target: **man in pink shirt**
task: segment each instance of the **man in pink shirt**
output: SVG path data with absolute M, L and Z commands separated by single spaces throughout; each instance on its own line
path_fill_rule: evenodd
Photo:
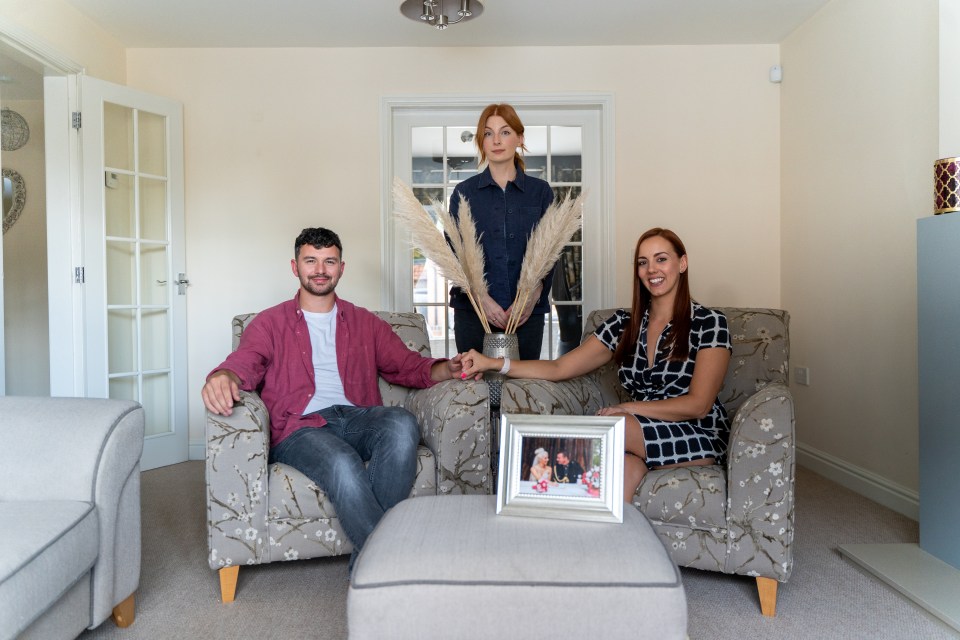
M 343 272 L 342 245 L 336 233 L 324 228 L 307 228 L 297 237 L 291 268 L 301 285 L 294 298 L 259 313 L 244 331 L 237 349 L 209 374 L 201 393 L 206 407 L 212 413 L 229 416 L 241 390 L 258 390 L 271 416 L 271 461 L 285 463 L 301 471 L 327 493 L 355 550 L 350 566 L 371 531 L 387 510 L 409 495 L 415 476 L 419 428 L 414 415 L 400 407 L 383 407 L 377 380 L 379 375 L 390 383 L 419 388 L 429 387 L 440 381 L 459 377 L 462 368 L 459 354 L 450 360 L 426 358 L 408 349 L 388 324 L 377 316 L 336 296 L 335 288 Z

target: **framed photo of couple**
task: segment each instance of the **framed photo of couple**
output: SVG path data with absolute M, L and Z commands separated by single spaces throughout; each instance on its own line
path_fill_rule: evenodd
M 502 414 L 500 429 L 500 457 L 497 493 L 497 514 L 622 523 L 623 517 L 623 488 L 624 418 L 608 416 L 565 416 Z

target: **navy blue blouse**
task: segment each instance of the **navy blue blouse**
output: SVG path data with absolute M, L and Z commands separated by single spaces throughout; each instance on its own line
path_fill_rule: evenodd
M 461 194 L 468 201 L 485 256 L 485 275 L 490 296 L 505 310 L 513 303 L 528 238 L 554 199 L 552 190 L 546 181 L 525 174 L 518 166 L 516 178 L 503 189 L 494 181 L 487 166 L 484 171 L 458 184 L 451 198 L 450 211 L 454 218 L 458 219 Z M 552 270 L 544 280 L 542 294 L 532 313 L 543 314 L 549 310 L 548 296 L 552 279 Z M 451 290 L 451 306 L 455 309 L 472 309 L 466 294 L 454 286 Z

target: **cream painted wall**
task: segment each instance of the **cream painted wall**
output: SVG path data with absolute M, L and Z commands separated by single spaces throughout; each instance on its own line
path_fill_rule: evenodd
M 85 67 L 86 73 L 102 79 L 121 84 L 125 83 L 125 49 L 119 41 L 68 3 L 58 0 L 0 0 L 0 16 L 4 22 L 28 32 L 76 63 Z
M 694 293 L 705 304 L 778 306 L 780 301 L 779 144 L 780 87 L 767 81 L 769 67 L 779 61 L 777 45 L 716 47 L 649 47 L 418 49 L 127 50 L 127 76 L 129 85 L 184 102 L 185 122 L 187 265 L 191 283 L 188 313 L 191 444 L 202 443 L 204 414 L 198 393 L 207 372 L 222 360 L 230 348 L 229 318 L 238 313 L 258 310 L 291 296 L 297 286 L 289 267 L 294 237 L 304 225 L 328 225 L 342 234 L 347 270 L 338 290 L 344 297 L 374 309 L 380 302 L 380 100 L 384 95 L 423 94 L 605 91 L 615 94 L 615 176 L 617 299 L 611 303 L 626 304 L 629 299 L 633 243 L 642 231 L 657 224 L 675 229 L 688 244 Z
M 798 441 L 815 454 L 823 453 L 874 475 L 895 490 L 918 488 L 918 443 L 916 281 L 916 218 L 932 214 L 932 167 L 938 144 L 938 53 L 937 0 L 835 0 L 780 44 L 784 78 L 782 86 L 782 253 L 781 262 L 783 306 L 792 312 L 792 365 L 810 367 L 811 386 L 791 385 L 796 399 Z
M 14 225 L 3 234 L 3 305 L 4 311 L 6 394 L 42 396 L 50 394 L 46 226 L 43 102 L 38 100 L 3 101 L 3 108 L 10 108 L 25 118 L 30 130 L 29 140 L 21 149 L 2 152 L 2 167 L 17 171 L 23 178 L 26 190 L 24 210 Z

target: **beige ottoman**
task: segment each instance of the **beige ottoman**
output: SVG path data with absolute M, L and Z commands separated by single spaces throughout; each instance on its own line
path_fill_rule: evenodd
M 615 524 L 495 515 L 495 496 L 470 495 L 466 496 L 429 496 L 405 500 L 388 512 L 367 541 L 355 565 L 348 594 L 348 622 L 350 639 L 430 639 L 539 637 L 551 629 L 550 635 L 568 637 L 681 639 L 686 637 L 687 605 L 679 574 L 648 521 L 634 508 L 625 508 L 623 524 Z

